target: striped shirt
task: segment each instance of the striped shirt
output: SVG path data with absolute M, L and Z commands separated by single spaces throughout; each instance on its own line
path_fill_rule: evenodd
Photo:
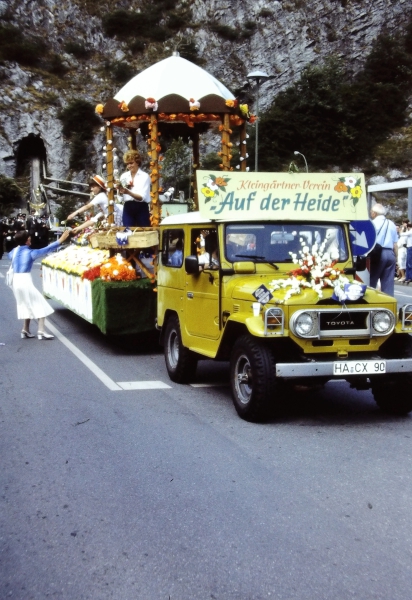
M 18 246 L 11 251 L 7 256 L 12 260 L 15 255 L 16 257 L 13 263 L 13 267 L 14 273 L 30 273 L 33 264 L 36 259 L 45 256 L 50 252 L 60 247 L 60 242 L 56 241 L 46 247 L 39 249 L 31 249 L 28 245 Z

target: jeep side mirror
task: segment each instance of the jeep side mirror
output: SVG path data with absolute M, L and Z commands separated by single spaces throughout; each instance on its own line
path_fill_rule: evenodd
M 197 256 L 191 255 L 186 257 L 185 258 L 185 271 L 189 274 L 194 275 L 199 274 L 200 270 L 199 269 L 199 265 Z
M 349 267 L 344 269 L 344 274 L 354 275 L 359 271 L 364 271 L 366 268 L 366 257 L 364 256 L 357 256 L 353 267 Z
M 364 271 L 366 268 L 366 256 L 357 256 L 356 258 L 355 265 L 356 271 Z

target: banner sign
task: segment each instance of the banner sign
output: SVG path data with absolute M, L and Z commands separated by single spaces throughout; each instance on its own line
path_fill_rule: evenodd
M 256 220 L 350 221 L 365 220 L 369 219 L 364 175 L 360 173 L 345 174 L 333 173 L 306 173 L 220 172 L 197 170 L 197 184 L 199 209 L 203 217 L 213 220 L 247 221 Z

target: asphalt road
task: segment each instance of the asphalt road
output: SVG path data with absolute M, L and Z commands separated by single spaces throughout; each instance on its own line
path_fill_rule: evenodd
M 239 420 L 230 400 L 227 365 L 201 362 L 196 382 L 200 387 L 176 385 L 168 380 L 163 357 L 155 346 L 121 347 L 84 321 L 53 302 L 56 311 L 48 320 L 58 337 L 51 342 L 19 339 L 20 323 L 16 320 L 14 298 L 2 279 L 10 261 L 0 260 L 0 357 L 0 598 L 82 600 L 254 600 L 270 598 L 285 600 L 410 600 L 412 584 L 412 417 L 392 418 L 379 412 L 369 391 L 355 392 L 344 382 L 329 384 L 314 394 L 296 393 L 289 412 L 280 419 L 261 426 Z M 400 301 L 409 301 L 412 290 L 397 285 Z M 34 279 L 38 281 L 38 268 L 33 269 Z

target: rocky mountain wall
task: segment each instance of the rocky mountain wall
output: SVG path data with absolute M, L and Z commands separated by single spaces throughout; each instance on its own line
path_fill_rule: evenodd
M 360 68 L 375 38 L 382 30 L 394 34 L 410 8 L 410 0 L 289 0 L 285 1 L 253 0 L 195 0 L 190 3 L 192 14 L 191 23 L 176 36 L 162 43 L 147 43 L 145 51 L 137 55 L 131 54 L 125 42 L 105 37 L 101 17 L 117 8 L 138 10 L 140 2 L 99 3 L 92 15 L 87 0 L 0 0 L 0 22 L 16 26 L 24 33 L 40 36 L 52 51 L 59 57 L 67 72 L 62 78 L 38 67 L 26 67 L 7 61 L 0 64 L 0 80 L 2 91 L 0 98 L 0 173 L 14 177 L 18 168 L 18 152 L 23 140 L 34 137 L 44 142 L 48 171 L 52 177 L 66 179 L 69 175 L 69 146 L 62 134 L 62 124 L 57 115 L 72 99 L 81 98 L 96 104 L 112 97 L 119 88 L 104 68 L 105 64 L 126 62 L 138 72 L 171 54 L 173 50 L 189 40 L 195 42 L 204 68 L 233 90 L 241 87 L 250 71 L 260 69 L 276 77 L 262 86 L 261 109 L 268 107 L 277 93 L 297 79 L 307 64 L 320 64 L 327 57 L 334 54 L 347 60 L 355 70 Z M 225 39 L 210 27 L 213 22 L 238 30 L 250 33 L 234 41 Z M 66 50 L 67 43 L 75 41 L 83 44 L 89 51 L 88 60 L 78 60 Z M 101 135 L 93 143 L 97 170 L 101 165 Z

